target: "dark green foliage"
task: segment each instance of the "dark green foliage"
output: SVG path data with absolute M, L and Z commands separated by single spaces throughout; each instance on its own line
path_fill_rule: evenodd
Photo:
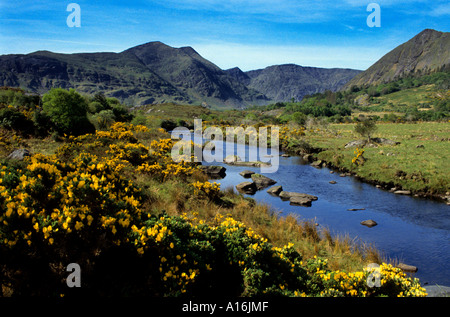
M 28 108 L 33 107 L 40 103 L 40 99 L 39 95 L 33 94 L 26 94 L 22 89 L 16 88 L 2 87 L 0 90 L 0 104 L 16 106 L 16 107 L 20 106 Z
M 112 106 L 112 110 L 115 117 L 115 120 L 118 122 L 128 122 L 132 120 L 133 119 L 133 115 L 131 114 L 126 106 L 119 104 Z
M 30 120 L 22 113 L 13 108 L 4 108 L 0 110 L 0 126 L 10 130 L 15 130 L 23 134 L 29 134 L 33 132 L 33 122 Z
M 163 120 L 161 123 L 161 127 L 167 131 L 170 131 L 176 128 L 177 126 L 177 124 L 173 121 L 169 119 L 170 120 Z
M 50 118 L 55 125 L 55 129 L 61 134 L 78 135 L 94 132 L 95 128 L 94 127 L 87 118 L 87 110 L 88 106 L 84 98 L 74 90 L 72 89 L 68 91 L 61 88 L 56 88 L 51 90 L 43 96 L 43 108 L 45 112 Z
M 359 122 L 358 122 L 355 127 L 355 132 L 356 132 L 361 135 L 361 136 L 366 137 L 370 140 L 371 135 L 375 132 L 377 128 L 376 125 L 375 121 L 371 120 L 364 120 Z

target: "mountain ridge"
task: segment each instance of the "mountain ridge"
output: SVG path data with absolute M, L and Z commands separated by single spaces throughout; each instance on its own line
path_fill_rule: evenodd
M 42 50 L 26 54 L 9 54 L 0 56 L 0 86 L 20 87 L 35 93 L 43 94 L 53 87 L 74 88 L 82 93 L 93 94 L 102 91 L 107 97 L 114 97 L 125 103 L 136 105 L 169 102 L 193 104 L 209 104 L 213 106 L 239 108 L 251 105 L 262 105 L 285 100 L 279 99 L 294 93 L 276 95 L 272 93 L 275 98 L 268 97 L 265 91 L 259 91 L 263 86 L 250 83 L 248 74 L 239 70 L 239 76 L 228 70 L 223 70 L 210 61 L 204 58 L 193 48 L 189 46 L 174 48 L 157 40 L 132 47 L 121 52 L 74 53 L 66 54 Z M 295 87 L 300 93 L 295 94 L 298 99 L 301 95 L 326 90 L 330 86 L 314 79 L 314 84 L 294 81 L 291 90 Z M 281 81 L 277 86 L 282 90 L 284 85 Z M 265 75 L 270 77 L 266 70 Z M 305 90 L 304 86 L 311 87 Z M 321 69 L 317 68 L 319 74 Z

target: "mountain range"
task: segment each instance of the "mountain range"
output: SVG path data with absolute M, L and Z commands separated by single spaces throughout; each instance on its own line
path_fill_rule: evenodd
M 206 104 L 215 107 L 240 108 L 251 105 L 263 105 L 281 101 L 300 100 L 306 95 L 328 90 L 335 91 L 357 85 L 373 84 L 392 80 L 412 72 L 429 71 L 450 65 L 450 34 L 427 29 L 390 52 L 364 72 L 354 69 L 306 67 L 293 64 L 276 65 L 261 69 L 244 72 L 238 68 L 223 70 L 213 63 L 204 58 L 191 47 L 174 48 L 160 42 L 151 42 L 130 48 L 120 53 L 105 52 L 64 54 L 45 51 L 39 51 L 28 54 L 12 54 L 0 56 L 0 86 L 20 87 L 31 92 L 42 94 L 54 87 L 74 88 L 81 93 L 88 94 L 103 93 L 108 97 L 115 97 L 125 104 L 136 105 L 170 102 L 185 104 Z
M 297 65 L 280 65 L 243 73 L 240 69 L 223 70 L 201 56 L 191 47 L 174 48 L 159 42 L 151 42 L 131 48 L 119 53 L 85 53 L 63 54 L 46 51 L 39 51 L 28 54 L 13 54 L 0 56 L 0 86 L 20 87 L 31 92 L 42 94 L 54 87 L 74 88 L 81 93 L 90 94 L 102 92 L 109 97 L 114 97 L 127 104 L 136 105 L 169 102 L 188 104 L 207 104 L 211 106 L 237 108 L 252 105 L 263 105 L 278 101 L 299 100 L 306 94 L 338 89 L 359 72 L 358 70 L 305 67 Z

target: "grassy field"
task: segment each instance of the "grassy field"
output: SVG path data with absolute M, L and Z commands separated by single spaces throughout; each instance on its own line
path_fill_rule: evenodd
M 345 148 L 346 143 L 362 138 L 354 132 L 354 124 L 331 124 L 324 130 L 307 130 L 303 139 L 315 147 L 323 149 L 316 157 L 337 166 L 353 172 L 366 180 L 381 183 L 426 195 L 443 195 L 450 190 L 450 143 L 450 122 L 423 122 L 421 123 L 400 124 L 392 123 L 378 123 L 376 132 L 373 137 L 385 138 L 401 143 L 393 146 L 387 145 L 380 145 L 376 147 L 365 147 L 363 155 L 365 159 L 364 164 L 359 166 L 352 164 L 352 159 L 355 155 L 355 148 Z
M 404 105 L 404 107 L 409 107 L 422 104 L 431 104 L 432 100 L 430 97 L 435 91 L 434 85 L 426 85 L 415 88 L 412 88 L 403 90 L 386 95 L 374 98 L 373 102 L 374 108 L 378 105 L 387 105 L 385 110 L 389 110 L 391 108 L 395 105 Z

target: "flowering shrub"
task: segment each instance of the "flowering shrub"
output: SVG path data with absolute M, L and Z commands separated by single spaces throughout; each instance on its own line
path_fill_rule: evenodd
M 241 223 L 229 217 L 216 216 L 217 226 L 208 225 L 185 214 L 179 217 L 169 217 L 165 215 L 150 218 L 141 228 L 132 227 L 135 247 L 142 256 L 158 254 L 159 264 L 159 277 L 162 281 L 165 294 L 170 296 L 185 294 L 189 295 L 208 294 L 212 288 L 216 291 L 233 296 L 243 295 L 248 296 L 263 294 L 279 294 L 292 295 L 305 285 L 305 270 L 299 266 L 301 257 L 290 245 L 283 248 L 275 248 L 264 239 Z
M 220 184 L 216 183 L 217 182 L 212 183 L 208 182 L 209 181 L 203 182 L 198 181 L 191 184 L 194 188 L 194 191 L 195 195 L 205 197 L 211 200 L 213 200 L 219 197 L 220 191 Z
M 94 156 L 83 153 L 76 157 L 73 163 L 64 163 L 54 157 L 48 157 L 41 155 L 34 155 L 23 170 L 15 171 L 6 166 L 2 166 L 1 175 L 1 187 L 2 193 L 0 201 L 5 212 L 0 216 L 0 220 L 3 225 L 0 232 L 0 244 L 11 247 L 17 245 L 27 248 L 33 246 L 33 241 L 43 241 L 49 245 L 66 243 L 64 236 L 75 231 L 80 238 L 104 234 L 111 237 L 113 242 L 120 244 L 120 234 L 115 234 L 128 226 L 131 216 L 137 220 L 140 216 L 140 190 L 120 175 L 120 168 L 112 162 L 101 162 Z
M 312 278 L 315 290 L 319 296 L 348 297 L 390 296 L 391 297 L 423 297 L 427 295 L 426 290 L 421 287 L 418 279 L 408 278 L 402 270 L 389 264 L 383 263 L 377 268 L 366 269 L 359 272 L 352 272 L 332 271 L 327 268 L 327 260 L 316 257 L 305 262 L 305 266 Z M 373 279 L 379 279 L 379 285 L 368 283 Z
M 356 148 L 356 150 L 354 152 L 355 156 L 356 155 L 352 160 L 352 164 L 354 164 L 358 166 L 361 165 L 363 165 L 366 160 L 365 159 L 363 155 L 365 150 L 363 149 Z
M 170 177 L 177 177 L 185 179 L 196 170 L 196 164 L 189 161 L 174 162 L 170 154 L 173 146 L 173 141 L 170 139 L 162 139 L 158 140 L 152 140 L 151 145 L 152 155 L 157 159 L 152 162 L 145 162 L 136 168 L 136 172 L 150 174 L 162 181 L 163 181 Z

